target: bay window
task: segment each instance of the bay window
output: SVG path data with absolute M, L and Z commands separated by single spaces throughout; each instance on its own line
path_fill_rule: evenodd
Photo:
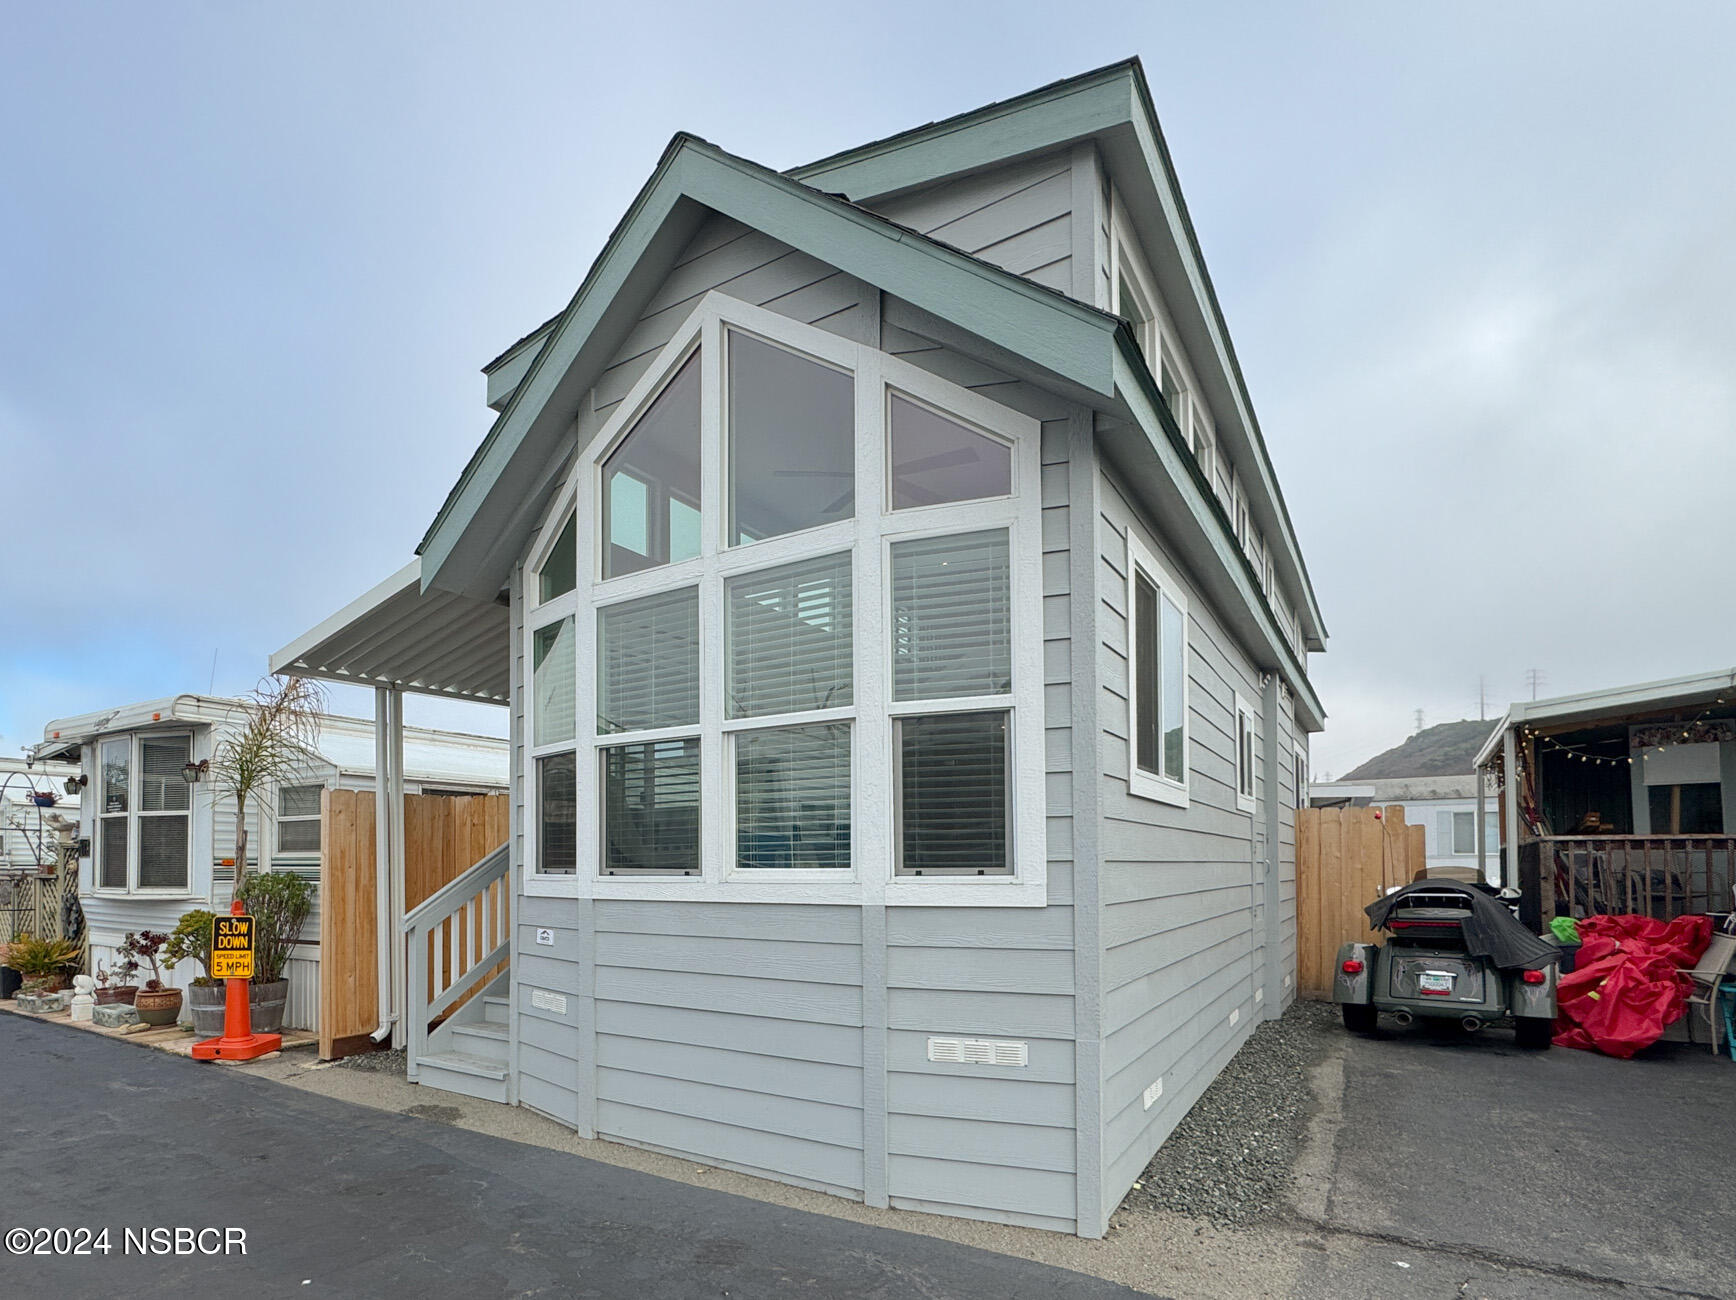
M 104 739 L 99 746 L 102 800 L 98 813 L 95 877 L 99 890 L 184 893 L 190 888 L 192 788 L 182 771 L 192 760 L 191 734 L 144 734 Z
M 551 513 L 557 542 L 525 568 L 529 836 L 528 859 L 547 892 L 603 897 L 890 898 L 955 903 L 991 887 L 1006 904 L 1041 904 L 1045 887 L 1039 500 L 1036 422 L 868 347 L 712 293 L 585 452 Z M 574 592 L 543 581 L 569 529 L 575 538 Z M 595 636 L 574 635 L 592 617 Z

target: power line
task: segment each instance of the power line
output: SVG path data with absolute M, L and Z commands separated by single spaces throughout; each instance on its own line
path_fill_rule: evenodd
M 1546 676 L 1541 669 L 1534 667 L 1526 670 L 1526 683 L 1530 690 L 1532 700 L 1537 700 L 1539 689 L 1546 681 Z

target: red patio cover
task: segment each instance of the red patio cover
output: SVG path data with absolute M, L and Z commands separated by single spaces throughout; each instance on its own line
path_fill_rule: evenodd
M 1712 924 L 1706 915 L 1685 916 L 1666 923 L 1635 914 L 1590 917 L 1577 923 L 1582 942 L 1575 970 L 1560 977 L 1557 993 L 1558 1012 L 1554 1042 L 1557 1046 L 1598 1051 L 1624 1060 L 1660 1039 L 1665 1027 L 1682 1017 L 1693 983 L 1684 972 L 1696 964 L 1710 941 Z

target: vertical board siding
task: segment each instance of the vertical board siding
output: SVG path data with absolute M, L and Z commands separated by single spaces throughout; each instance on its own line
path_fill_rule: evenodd
M 913 194 L 895 197 L 872 205 L 881 215 L 1007 270 L 1069 294 L 1073 293 L 1073 224 L 1075 216 L 1070 153 L 1062 151 L 930 186 Z
M 1254 989 L 1264 936 L 1255 924 L 1254 828 L 1272 792 L 1258 779 L 1255 815 L 1236 809 L 1234 726 L 1237 693 L 1260 715 L 1260 675 L 1197 590 L 1187 587 L 1187 689 L 1189 736 L 1189 807 L 1179 808 L 1129 794 L 1126 536 L 1131 527 L 1184 585 L 1188 577 L 1112 473 L 1103 470 L 1100 481 L 1098 586 L 1101 837 L 1104 1185 L 1106 1207 L 1113 1208 L 1156 1149 L 1257 1023 Z M 1141 1094 L 1159 1078 L 1164 1086 L 1160 1100 L 1148 1110 Z

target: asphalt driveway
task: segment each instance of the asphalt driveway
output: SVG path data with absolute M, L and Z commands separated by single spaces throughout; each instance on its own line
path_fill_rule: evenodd
M 139 1296 L 233 1295 L 475 1297 L 538 1295 L 619 1298 L 762 1296 L 873 1297 L 1108 1298 L 1139 1294 L 1098 1279 L 929 1237 L 858 1224 L 683 1184 L 566 1154 L 347 1103 L 27 1018 L 0 1013 L 0 1091 L 6 1117 L 0 1172 L 6 1207 L 0 1228 L 110 1228 L 110 1254 L 75 1257 L 0 1254 L 0 1295 Z M 245 1229 L 246 1255 L 127 1254 L 125 1228 Z
M 1660 1046 L 1628 1062 L 1576 1051 L 1520 1052 L 1502 1029 L 1471 1036 L 1414 1028 L 1370 1040 L 1344 1036 L 1341 1112 L 1319 1217 L 1338 1247 L 1305 1273 L 1297 1294 L 1341 1297 L 1390 1296 L 1553 1297 L 1649 1293 L 1736 1297 L 1736 1064 L 1698 1048 Z

